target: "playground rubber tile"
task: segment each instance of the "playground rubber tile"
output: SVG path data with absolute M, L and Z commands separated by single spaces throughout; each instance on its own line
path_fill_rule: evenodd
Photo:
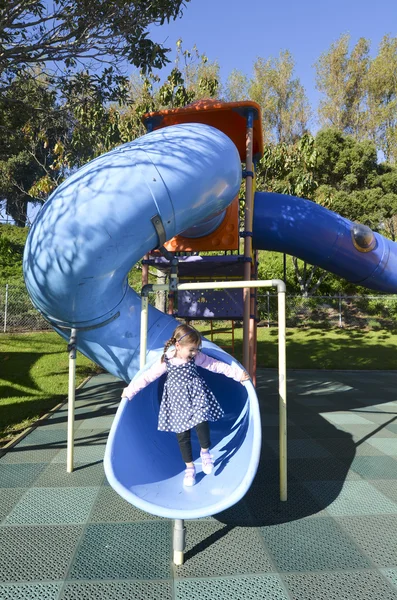
M 0 464 L 12 464 L 33 463 L 49 463 L 57 456 L 60 451 L 58 448 L 39 447 L 24 447 L 19 445 L 19 444 L 7 452 L 0 460 Z
M 328 410 L 328 409 L 332 410 L 334 407 L 334 403 L 330 400 L 326 399 L 320 395 L 308 396 L 310 395 L 301 395 L 294 398 L 294 403 L 306 407 L 314 407 L 317 409 L 321 409 Z
M 325 507 L 320 504 L 309 492 L 303 485 L 291 481 L 288 486 L 288 500 L 285 502 L 280 501 L 280 489 L 279 485 L 268 485 L 262 486 L 252 485 L 245 497 L 246 504 L 251 514 L 252 520 L 252 525 L 259 527 L 289 522 L 297 519 L 301 519 L 310 515 L 318 516 Z
M 325 419 L 329 422 L 333 424 L 342 425 L 369 425 L 373 422 L 372 419 L 366 418 L 357 414 L 350 412 L 344 412 L 342 413 L 321 413 L 321 417 Z
M 74 464 L 82 463 L 86 464 L 104 460 L 103 459 L 106 445 L 104 439 L 101 443 L 90 445 L 92 446 L 81 445 L 77 442 L 74 447 Z M 52 461 L 52 463 L 64 463 L 66 466 L 67 456 L 67 450 L 63 449 L 57 454 Z
M 244 498 L 236 504 L 226 510 L 216 514 L 214 517 L 209 517 L 210 520 L 214 519 L 221 522 L 230 525 L 243 526 L 248 526 L 252 524 L 252 520 L 250 512 Z
M 106 415 L 98 416 L 91 418 L 82 420 L 79 426 L 79 433 L 83 429 L 96 429 L 104 431 L 109 431 L 114 419 L 116 413 L 116 409 L 112 414 Z
M 350 468 L 365 479 L 369 480 L 378 478 L 381 479 L 389 479 L 394 480 L 396 477 L 396 460 L 389 456 L 361 456 L 354 458 Z
M 397 565 L 397 546 L 396 542 L 397 520 L 397 515 L 389 515 L 377 516 L 368 516 L 364 519 L 357 517 L 348 517 L 338 518 L 337 522 L 342 529 L 348 533 L 364 554 L 366 554 L 377 567 L 392 567 Z
M 306 573 L 310 571 L 324 571 L 371 568 L 371 564 L 367 558 L 361 554 L 358 548 L 345 532 L 339 527 L 333 519 L 324 517 L 313 519 L 304 519 L 281 524 L 270 527 L 262 527 L 261 532 L 266 545 L 272 556 L 278 571 L 288 572 L 293 571 Z
M 344 481 L 342 487 L 338 487 L 340 482 L 321 482 L 309 481 L 304 484 L 319 502 L 325 502 L 333 496 L 337 496 L 326 507 L 327 513 L 334 516 L 366 515 L 383 514 L 393 514 L 397 512 L 397 504 L 393 502 L 381 493 L 367 481 Z
M 320 443 L 324 440 L 330 439 L 336 439 L 337 443 L 340 439 L 342 440 L 347 438 L 349 434 L 342 429 L 337 427 L 331 426 L 327 423 L 323 427 L 323 424 L 319 424 L 315 425 L 302 423 L 301 426 L 302 430 L 306 433 L 308 437 Z
M 6 463 L 0 458 L 0 488 L 26 488 L 30 486 L 46 467 L 45 463 L 10 464 Z
M 332 456 L 341 460 L 351 463 L 356 456 L 361 455 L 367 456 L 376 455 L 381 455 L 381 453 L 373 448 L 369 444 L 363 443 L 357 446 L 354 442 L 350 434 L 345 434 L 345 438 L 331 438 L 319 440 L 318 443 L 322 445 Z
M 396 469 L 397 467 L 397 442 L 395 436 L 394 438 L 390 437 L 391 438 L 384 438 L 372 439 L 368 440 L 368 444 L 385 454 L 396 457 Z
M 77 488 L 33 488 L 29 489 L 20 501 L 14 508 L 4 522 L 6 524 L 73 524 L 85 523 L 98 493 L 98 488 L 94 487 L 81 487 Z
M 154 521 L 165 520 L 160 517 L 155 516 L 140 510 L 129 503 L 116 493 L 109 485 L 101 488 L 97 497 L 92 511 L 90 517 L 90 522 L 105 522 L 109 523 L 114 522 L 126 523 L 140 521 Z
M 397 568 L 393 568 L 395 569 L 380 569 L 380 571 L 384 577 L 388 579 L 395 587 L 396 589 L 396 594 L 397 592 Z
M 87 526 L 77 554 L 71 567 L 68 580 L 117 579 L 166 579 L 170 577 L 171 557 L 171 526 L 170 521 L 148 523 L 108 524 L 91 524 Z
M 395 600 L 396 596 L 396 592 L 384 576 L 376 571 L 355 571 L 351 572 L 327 573 L 309 573 L 302 575 L 287 575 L 283 577 L 290 594 L 290 598 L 304 600 Z
M 25 584 L 14 584 L 4 585 L 0 584 L 0 596 L 1 600 L 58 600 L 62 582 L 57 583 L 49 583 L 43 584 L 39 583 Z
M 47 428 L 37 427 L 18 444 L 18 448 L 29 448 L 33 450 L 41 446 L 45 446 L 50 449 L 55 446 L 59 448 L 66 447 L 67 439 L 67 432 L 65 427 L 61 428 Z
M 375 479 L 368 482 L 381 493 L 392 501 L 397 504 L 397 481 Z
M 28 582 L 48 580 L 52 581 L 64 579 L 69 564 L 82 531 L 82 526 L 18 526 L 1 527 L 0 532 L 1 537 L 0 552 L 0 581 L 5 582 Z
M 253 481 L 252 485 L 261 486 L 261 485 L 278 484 L 280 479 L 279 464 L 279 460 L 275 458 L 263 458 L 261 457 L 257 472 Z
M 160 600 L 173 600 L 173 596 L 171 582 L 163 581 L 150 582 L 144 581 L 137 582 L 121 581 L 115 581 L 111 582 L 67 583 L 59 600 Z
M 239 527 L 211 521 L 186 522 L 186 540 L 185 563 L 176 569 L 175 574 L 178 578 L 194 578 L 217 577 L 274 572 L 271 560 L 263 545 L 262 541 L 255 528 Z
M 342 481 L 346 479 L 352 479 L 359 480 L 360 476 L 348 469 L 348 466 L 336 458 L 316 458 L 288 459 L 288 476 L 300 482 L 311 480 L 316 481 L 338 480 Z
M 288 459 L 301 458 L 325 458 L 330 457 L 330 453 L 318 443 L 316 441 L 308 439 L 298 440 L 288 439 L 287 446 Z M 269 441 L 268 444 L 271 445 L 275 453 L 278 452 L 278 442 Z
M 49 464 L 45 469 L 33 483 L 33 487 L 83 487 L 92 486 L 96 487 L 100 486 L 104 483 L 105 477 L 102 460 L 95 464 L 77 466 L 71 474 L 66 471 L 66 465 L 60 463 L 56 464 Z
M 256 600 L 260 599 L 273 600 L 288 600 L 289 598 L 281 581 L 276 575 L 234 577 L 218 579 L 218 578 L 189 580 L 184 581 L 180 580 L 175 580 L 175 600 L 211 600 L 215 598 L 219 600 Z
M 26 488 L 2 488 L 0 494 L 0 524 L 18 502 L 23 495 L 26 491 Z

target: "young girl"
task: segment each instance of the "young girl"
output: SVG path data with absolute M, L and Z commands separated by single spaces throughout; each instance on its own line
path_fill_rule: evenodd
M 216 373 L 221 373 L 237 381 L 243 382 L 249 379 L 248 373 L 235 364 L 229 365 L 201 353 L 201 336 L 196 330 L 189 326 L 182 324 L 175 329 L 171 338 L 166 342 L 161 360 L 146 371 L 137 379 L 133 380 L 122 392 L 122 396 L 130 400 L 141 390 L 164 373 L 167 373 L 159 414 L 158 429 L 162 431 L 175 432 L 186 468 L 183 484 L 187 486 L 194 486 L 196 473 L 192 456 L 191 429 L 195 428 L 201 448 L 202 469 L 205 474 L 210 474 L 213 469 L 213 459 L 209 452 L 210 440 L 209 421 L 215 421 L 221 418 L 224 413 L 218 402 L 206 383 L 199 373 L 197 367 L 205 368 Z

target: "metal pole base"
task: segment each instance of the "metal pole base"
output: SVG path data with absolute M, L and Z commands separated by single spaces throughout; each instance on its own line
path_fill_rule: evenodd
M 184 561 L 184 553 L 186 538 L 186 529 L 184 526 L 184 520 L 174 520 L 173 539 L 173 561 L 175 565 L 182 565 Z

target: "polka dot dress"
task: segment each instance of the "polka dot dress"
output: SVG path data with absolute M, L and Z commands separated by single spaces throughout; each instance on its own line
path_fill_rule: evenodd
M 167 373 L 159 414 L 158 429 L 162 431 L 181 433 L 204 421 L 215 421 L 221 418 L 224 413 L 214 395 L 204 380 L 199 374 L 194 358 L 183 364 L 173 365 L 167 357 L 165 357 Z

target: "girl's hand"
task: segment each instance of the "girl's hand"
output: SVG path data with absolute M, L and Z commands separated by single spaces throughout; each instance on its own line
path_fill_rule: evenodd
M 250 377 L 247 371 L 244 371 L 240 380 L 240 382 L 246 381 L 250 379 Z
M 124 389 L 121 395 L 121 399 L 126 398 L 127 400 L 131 400 L 125 392 L 125 390 L 128 388 L 124 388 Z

